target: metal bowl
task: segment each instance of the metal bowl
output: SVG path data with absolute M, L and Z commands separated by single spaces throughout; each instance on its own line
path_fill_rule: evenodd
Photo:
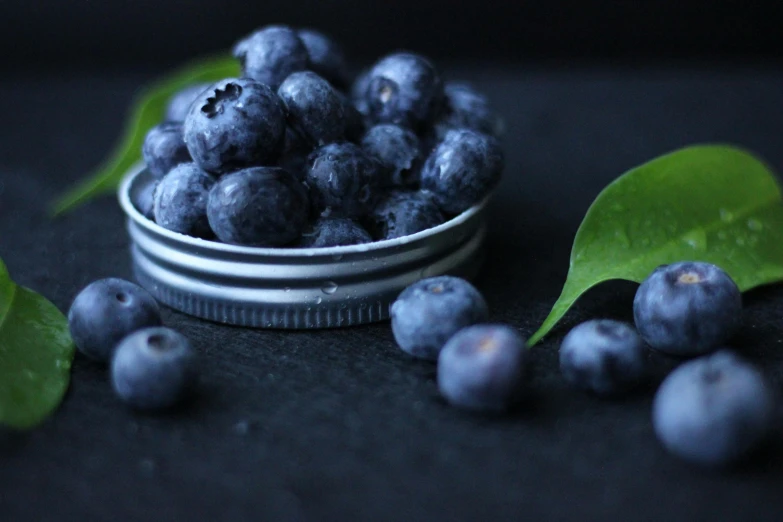
M 381 321 L 389 318 L 389 306 L 405 287 L 422 278 L 445 274 L 457 275 L 469 279 L 477 273 L 482 260 L 482 247 L 486 232 L 485 214 L 486 200 L 443 224 L 409 236 L 359 245 L 323 248 L 265 248 L 237 246 L 195 238 L 167 230 L 141 215 L 132 202 L 139 191 L 151 178 L 142 165 L 127 172 L 118 191 L 119 203 L 126 214 L 135 278 L 160 302 L 184 313 L 211 321 L 258 328 L 306 329 L 342 327 Z

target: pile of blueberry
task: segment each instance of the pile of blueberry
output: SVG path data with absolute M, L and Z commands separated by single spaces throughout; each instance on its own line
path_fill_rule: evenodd
M 733 280 L 718 266 L 700 262 L 682 262 L 658 267 L 639 287 L 634 302 L 634 326 L 608 319 L 586 321 L 568 332 L 560 347 L 560 366 L 563 379 L 574 387 L 602 397 L 619 396 L 647 381 L 646 346 L 667 355 L 690 359 L 668 375 L 656 392 L 652 416 L 655 433 L 665 448 L 681 458 L 705 465 L 726 465 L 741 459 L 762 442 L 773 424 L 777 399 L 760 371 L 725 347 L 740 324 L 741 294 Z M 470 283 L 456 277 L 442 276 L 419 281 L 406 289 L 391 307 L 391 322 L 395 340 L 402 350 L 415 357 L 436 360 L 438 389 L 449 403 L 469 410 L 505 411 L 525 396 L 527 359 L 524 339 L 510 326 L 487 323 L 489 312 L 484 298 Z
M 321 33 L 282 26 L 266 26 L 236 43 L 233 52 L 242 65 L 242 78 L 227 78 L 210 85 L 193 85 L 176 94 L 169 102 L 165 121 L 147 133 L 142 154 L 153 180 L 133 201 L 140 212 L 163 227 L 186 235 L 240 245 L 272 247 L 323 247 L 348 245 L 401 237 L 434 227 L 480 202 L 498 183 L 505 163 L 498 139 L 502 126 L 483 95 L 464 83 L 446 83 L 428 59 L 408 52 L 387 55 L 351 82 L 345 59 L 337 44 Z

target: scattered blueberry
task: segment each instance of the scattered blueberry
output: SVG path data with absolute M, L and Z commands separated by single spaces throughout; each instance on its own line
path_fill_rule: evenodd
M 282 246 L 299 238 L 308 219 L 309 204 L 305 187 L 290 173 L 279 167 L 254 167 L 223 176 L 214 186 L 209 195 L 207 210 L 208 219 L 212 229 L 218 238 L 225 243 L 253 246 Z
M 131 194 L 133 206 L 146 218 L 154 221 L 154 196 L 159 180 L 152 178 L 148 178 L 144 180 L 143 186 L 134 189 Z
M 194 101 L 184 122 L 184 138 L 193 160 L 205 171 L 216 174 L 223 174 L 246 167 L 267 164 L 275 161 L 282 149 L 286 127 L 284 106 L 278 96 L 266 85 L 250 79 L 224 79 L 211 86 Z
M 446 98 L 446 106 L 441 117 L 436 124 L 436 128 L 441 139 L 449 129 L 467 128 L 497 137 L 502 134 L 502 122 L 499 116 L 491 109 L 488 99 L 469 85 L 464 83 L 454 83 L 450 82 L 445 84 L 444 90 Z
M 196 100 L 198 96 L 211 86 L 209 83 L 198 83 L 186 87 L 174 94 L 170 99 L 167 104 L 165 117 L 166 121 L 177 122 L 184 122 L 186 116 L 192 103 Z
M 379 124 L 369 129 L 362 140 L 362 146 L 365 151 L 379 159 L 387 168 L 390 172 L 390 179 L 391 185 L 399 187 L 417 185 L 421 155 L 421 145 L 417 136 L 411 130 L 392 124 Z
M 160 410 L 172 407 L 182 400 L 192 391 L 197 380 L 196 356 L 187 338 L 175 331 L 164 327 L 155 327 L 137 331 L 126 337 L 119 343 L 111 363 L 111 380 L 114 391 L 126 403 L 132 407 L 141 410 Z
M 685 460 L 704 465 L 713 466 L 727 465 L 739 460 L 752 450 L 763 440 L 771 425 L 776 402 L 773 393 L 763 377 L 755 368 L 728 350 L 721 350 L 716 353 L 687 362 L 675 369 L 662 383 L 655 396 L 652 413 L 653 426 L 658 439 L 670 452 Z
M 421 187 L 431 191 L 441 209 L 448 214 L 459 214 L 482 200 L 497 185 L 504 167 L 504 157 L 498 141 L 490 136 L 466 129 L 448 131 L 443 140 L 433 151 L 427 159 L 421 171 Z
M 338 89 L 345 89 L 349 83 L 346 62 L 342 51 L 337 43 L 322 33 L 311 29 L 300 29 L 297 34 L 307 49 L 310 63 L 310 68 L 319 75 L 327 80 Z
M 653 348 L 665 353 L 678 356 L 693 356 L 707 353 L 726 343 L 739 327 L 741 316 L 742 301 L 739 289 L 729 275 L 717 266 L 701 262 L 679 262 L 656 268 L 638 288 L 634 301 L 634 317 L 636 326 L 643 339 Z
M 169 230 L 194 237 L 209 238 L 213 235 L 206 215 L 209 192 L 216 180 L 192 163 L 186 163 L 178 166 L 171 170 L 158 184 L 154 197 L 154 217 L 157 224 Z
M 572 329 L 565 337 L 560 348 L 560 367 L 562 375 L 570 385 L 603 396 L 615 395 L 626 391 L 640 384 L 645 374 L 645 347 L 643 341 L 631 325 L 613 320 L 592 320 L 583 323 Z
M 175 122 L 164 122 L 152 128 L 146 135 L 142 149 L 142 154 L 148 170 L 153 177 L 161 178 L 177 165 L 192 161 L 190 154 L 183 138 L 183 124 Z
M 304 71 L 291 74 L 280 86 L 277 92 L 287 108 L 289 124 L 317 147 L 340 140 L 344 137 L 346 124 L 344 102 L 331 85 L 327 81 L 311 71 Z
M 523 396 L 527 354 L 524 340 L 517 331 L 507 325 L 493 324 L 478 324 L 460 329 L 446 342 L 438 357 L 437 378 L 438 388 L 445 399 L 452 405 L 475 411 L 500 412 L 506 410 Z
M 267 85 L 274 90 L 292 73 L 307 70 L 310 65 L 309 55 L 307 47 L 294 30 L 288 27 L 272 25 L 263 28 L 254 32 L 236 44 L 233 50 L 233 55 L 241 62 L 243 77 L 250 78 Z
M 468 326 L 486 321 L 489 315 L 488 307 L 483 297 L 475 287 L 465 280 L 454 276 L 440 276 L 421 280 L 407 287 L 397 298 L 390 308 L 392 332 L 397 343 L 402 350 L 413 356 L 425 359 L 436 360 L 445 343 L 458 331 Z
M 362 97 L 367 108 L 371 123 L 392 123 L 418 130 L 432 123 L 442 109 L 444 97 L 442 81 L 438 73 L 430 62 L 421 56 L 409 53 L 396 53 L 388 56 L 377 62 L 371 70 L 364 86 L 364 93 Z
M 130 333 L 146 327 L 157 326 L 161 324 L 160 310 L 155 300 L 146 290 L 131 282 L 115 278 L 109 278 L 96 281 L 84 288 L 75 298 L 69 310 L 68 319 L 70 333 L 75 345 L 82 353 L 91 358 L 102 361 L 109 360 L 118 342 Z
M 444 222 L 444 217 L 432 197 L 426 191 L 412 191 L 394 190 L 378 204 L 370 215 L 365 219 L 367 228 L 377 240 L 391 239 L 409 235 L 434 227 Z
M 313 227 L 312 231 L 303 235 L 300 246 L 317 248 L 337 246 L 344 246 L 371 242 L 372 238 L 366 230 L 359 224 L 349 218 L 329 217 L 321 217 L 316 222 Z
M 377 201 L 385 172 L 379 161 L 368 155 L 358 146 L 352 143 L 345 142 L 326 145 L 313 152 L 309 159 L 310 166 L 306 180 L 310 190 L 314 210 L 322 215 L 357 218 L 365 215 L 373 209 Z

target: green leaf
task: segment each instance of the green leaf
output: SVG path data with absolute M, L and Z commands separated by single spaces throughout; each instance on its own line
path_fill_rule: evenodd
M 116 190 L 124 174 L 141 159 L 141 147 L 148 131 L 163 120 L 167 103 L 171 96 L 188 85 L 201 82 L 213 82 L 221 79 L 238 76 L 240 72 L 239 62 L 230 57 L 211 57 L 191 63 L 148 86 L 138 97 L 132 107 L 123 136 L 113 151 L 95 172 L 71 188 L 54 203 L 53 212 L 55 216 L 71 210 L 81 204 L 103 194 L 112 193 Z
M 725 269 L 743 291 L 762 285 L 783 280 L 783 205 L 780 188 L 773 173 L 757 158 L 745 151 L 731 146 L 701 145 L 684 148 L 662 156 L 629 171 L 607 186 L 591 205 L 576 235 L 572 249 L 569 272 L 562 293 L 539 330 L 528 340 L 531 347 L 545 336 L 566 313 L 580 295 L 597 284 L 617 278 L 641 283 L 658 265 L 685 260 L 697 260 L 713 263 Z
M 69 385 L 71 364 L 74 353 L 74 348 L 69 332 L 66 318 L 52 303 L 36 293 L 13 283 L 4 264 L 0 259 L 0 423 L 18 429 L 30 428 L 40 423 L 58 407 Z

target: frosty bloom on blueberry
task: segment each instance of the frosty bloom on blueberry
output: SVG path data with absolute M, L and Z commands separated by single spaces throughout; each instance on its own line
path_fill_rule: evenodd
M 158 184 L 154 194 L 154 204 L 153 211 L 155 222 L 166 229 L 195 237 L 208 238 L 213 236 L 207 218 L 207 204 L 209 192 L 215 182 L 213 178 L 192 163 L 186 163 L 178 166 L 169 172 Z
M 191 161 L 191 157 L 183 137 L 183 127 L 181 123 L 171 122 L 164 122 L 151 129 L 146 135 L 142 150 L 143 159 L 150 173 L 156 178 L 161 178 L 177 165 Z
M 313 72 L 306 71 L 293 73 L 279 87 L 278 94 L 286 106 L 289 124 L 316 146 L 321 146 L 341 139 L 345 136 L 346 123 L 344 105 L 343 100 L 328 82 Z
M 634 317 L 636 326 L 643 339 L 653 348 L 672 355 L 683 356 L 694 356 L 712 351 L 727 342 L 739 327 L 741 316 L 742 301 L 739 289 L 729 275 L 716 265 L 700 262 L 680 262 L 656 268 L 640 286 L 634 300 Z

